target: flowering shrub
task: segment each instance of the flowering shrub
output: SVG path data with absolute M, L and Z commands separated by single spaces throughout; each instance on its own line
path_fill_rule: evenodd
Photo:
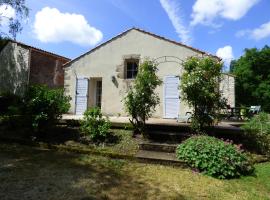
M 185 141 L 177 147 L 176 154 L 177 154 L 177 158 L 184 161 L 190 166 L 205 174 L 221 179 L 239 177 L 240 175 L 244 175 L 252 173 L 254 169 L 246 154 L 240 149 L 240 146 L 233 145 L 231 141 L 223 141 L 219 139 L 213 137 L 207 136 L 193 136 Z
M 219 83 L 221 76 L 222 63 L 213 58 L 208 57 L 202 58 L 192 57 L 183 63 L 184 68 L 184 72 L 181 79 L 181 85 L 180 89 L 182 92 L 182 99 L 187 102 L 189 106 L 193 108 L 193 114 L 191 124 L 192 129 L 196 132 L 199 133 L 204 131 L 206 127 L 212 125 L 215 120 L 218 116 L 219 110 L 225 105 L 226 101 L 221 96 L 219 89 Z

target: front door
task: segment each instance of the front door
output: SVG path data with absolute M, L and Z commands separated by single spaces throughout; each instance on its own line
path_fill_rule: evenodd
M 180 102 L 179 97 L 179 88 L 178 90 L 179 84 L 179 77 L 175 76 L 166 76 L 164 79 L 164 118 L 178 118 L 179 110 L 179 106 Z
M 75 107 L 75 111 L 76 115 L 81 115 L 85 112 L 87 108 L 88 90 L 88 79 L 86 78 L 77 78 L 76 85 L 76 103 L 75 101 L 76 106 Z
M 96 101 L 95 102 L 95 106 L 101 108 L 102 93 L 102 82 L 101 80 L 97 80 L 96 83 L 96 99 L 95 97 Z

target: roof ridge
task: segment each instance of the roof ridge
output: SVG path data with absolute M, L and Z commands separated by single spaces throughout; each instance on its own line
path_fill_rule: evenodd
M 31 48 L 36 50 L 50 55 L 53 56 L 63 59 L 70 60 L 68 61 L 72 60 L 72 59 L 65 57 L 55 53 L 44 50 L 30 45 L 25 44 L 25 43 L 10 39 L 8 39 L 6 40 L 17 44 L 18 44 L 22 46 L 24 46 L 28 48 Z
M 196 51 L 202 54 L 214 57 L 220 60 L 222 59 L 217 56 L 193 47 L 182 43 L 180 42 L 175 41 L 164 37 L 150 32 L 144 30 L 136 27 L 132 27 L 120 33 L 106 41 L 100 44 L 95 47 L 84 53 L 72 60 L 71 60 L 63 65 L 65 67 L 70 64 L 84 56 L 90 53 L 91 53 L 101 47 L 126 34 L 132 30 L 136 30 L 142 33 L 150 35 L 159 39 L 165 40 L 165 41 L 173 43 L 173 44 L 182 46 L 194 50 L 192 51 Z
M 160 39 L 162 39 L 166 41 L 171 42 L 175 44 L 183 46 L 191 49 L 201 53 L 204 54 L 215 57 L 219 59 L 221 59 L 217 56 L 212 54 L 205 51 L 201 50 L 197 48 L 195 48 L 189 45 L 185 44 L 184 43 L 169 39 L 163 36 L 158 35 L 154 33 L 147 31 L 144 30 L 136 27 L 132 28 L 138 31 L 143 32 L 143 33 L 151 35 Z

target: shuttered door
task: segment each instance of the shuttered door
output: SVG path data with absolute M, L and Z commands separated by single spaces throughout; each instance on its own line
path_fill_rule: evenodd
M 76 115 L 82 115 L 85 111 L 87 108 L 88 90 L 88 79 L 86 78 L 78 78 L 76 82 Z
M 166 76 L 164 80 L 164 118 L 178 118 L 179 108 L 179 102 L 180 104 L 179 97 L 179 88 L 178 90 L 179 84 L 179 77 L 173 76 Z

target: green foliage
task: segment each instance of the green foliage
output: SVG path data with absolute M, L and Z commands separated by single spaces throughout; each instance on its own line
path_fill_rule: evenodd
M 269 112 L 270 110 L 270 58 L 270 46 L 266 46 L 259 50 L 258 48 L 245 49 L 244 55 L 239 58 L 231 63 L 231 70 L 236 76 L 236 101 L 237 105 L 243 105 L 247 106 L 254 105 L 261 105 L 263 110 Z
M 25 4 L 25 0 L 1 0 L 0 2 L 0 6 L 4 5 L 12 7 L 15 11 L 16 17 L 14 18 L 8 18 L 8 20 L 5 16 L 1 16 L 1 12 L 0 15 L 0 21 L 5 20 L 5 21 L 7 20 L 8 22 L 9 30 L 9 34 L 8 33 L 5 32 L 0 30 L 0 39 L 3 38 L 9 37 L 9 35 L 10 34 L 15 40 L 17 33 L 20 33 L 22 29 L 21 21 L 26 18 L 28 17 L 29 10 Z M 1 24 L 0 22 L 0 26 L 1 28 Z
M 184 72 L 181 79 L 181 83 L 182 99 L 188 103 L 188 105 L 194 109 L 192 119 L 192 129 L 196 132 L 204 132 L 205 128 L 213 124 L 214 121 L 218 118 L 219 110 L 225 105 L 226 101 L 222 99 L 221 95 L 219 91 L 219 83 L 221 76 L 222 63 L 213 58 L 208 57 L 200 58 L 192 57 L 183 63 L 184 68 Z
M 17 128 L 21 128 L 23 124 L 23 120 L 24 118 L 22 115 L 23 101 L 22 97 L 21 97 L 10 92 L 2 92 L 0 95 L 0 117 L 2 114 L 2 119 L 0 123 L 2 123 L 6 128 L 11 129 Z
M 130 89 L 127 95 L 124 99 L 124 102 L 126 110 L 132 119 L 130 120 L 136 132 L 140 133 L 145 134 L 145 122 L 148 118 L 152 116 L 152 115 L 155 110 L 156 105 L 158 105 L 160 100 L 158 96 L 155 92 L 156 87 L 160 85 L 162 82 L 156 74 L 157 70 L 156 64 L 152 61 L 146 60 L 139 66 L 139 70 L 133 85 Z
M 102 115 L 100 108 L 96 107 L 97 108 L 92 108 L 85 111 L 83 119 L 81 122 L 81 129 L 83 133 L 89 135 L 91 139 L 95 142 L 104 142 L 110 135 L 109 131 L 111 124 L 108 119 L 109 118 L 104 118 Z
M 46 86 L 40 85 L 36 85 L 34 86 L 30 86 L 24 98 L 24 103 L 23 114 L 29 127 L 32 127 L 34 131 L 43 131 L 52 126 L 60 119 L 62 114 L 67 112 L 70 107 L 70 97 L 64 95 L 64 89 L 50 89 Z
M 176 154 L 177 154 L 177 158 L 186 162 L 192 167 L 207 175 L 209 175 L 221 179 L 238 177 L 241 175 L 246 175 L 252 173 L 254 169 L 248 158 L 238 147 L 234 145 L 229 142 L 225 142 L 216 138 L 208 136 L 193 136 L 185 141 L 177 147 Z
M 20 114 L 20 108 L 22 105 L 22 98 L 19 96 L 9 92 L 2 92 L 0 95 L 0 115 L 15 115 Z
M 261 153 L 264 154 L 270 155 L 270 118 L 269 114 L 265 113 L 258 113 L 260 114 L 254 116 L 250 121 L 241 127 L 245 132 L 246 136 L 248 137 L 249 145 L 251 146 Z

